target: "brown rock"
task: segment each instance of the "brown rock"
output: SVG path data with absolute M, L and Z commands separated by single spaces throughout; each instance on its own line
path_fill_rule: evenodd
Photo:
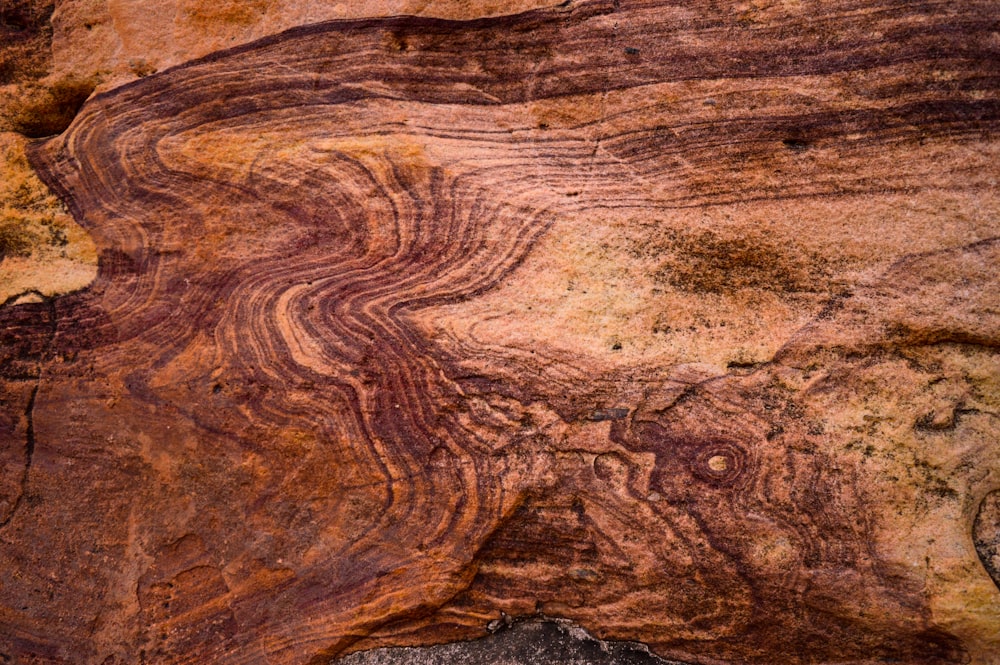
M 40 172 L 94 237 L 101 266 L 92 288 L 75 295 L 0 309 L 0 511 L 0 626 L 4 655 L 16 662 L 319 663 L 354 650 L 482 637 L 503 615 L 569 618 L 602 639 L 641 641 L 661 656 L 702 663 L 991 663 L 1000 647 L 1000 589 L 995 578 L 1000 398 L 997 208 L 995 22 L 990 2 L 945 6 L 828 4 L 801 23 L 802 8 L 630 2 L 588 2 L 476 22 L 405 18 L 330 23 L 300 28 L 143 79 L 91 99 L 65 134 L 30 150 Z
M 52 47 L 56 73 L 69 76 L 102 75 L 108 88 L 225 48 L 230 48 L 298 26 L 330 20 L 409 15 L 453 19 L 470 19 L 507 14 L 557 5 L 560 0 L 367 0 L 362 3 L 327 0 L 62 0 L 52 18 L 54 33 Z
M 546 5 L 538 0 L 503 1 L 477 0 L 396 0 L 347 5 L 341 2 L 242 0 L 206 3 L 195 0 L 154 0 L 104 2 L 100 0 L 63 0 L 54 6 L 51 0 L 11 0 L 0 6 L 0 133 L 11 131 L 34 139 L 62 133 L 85 101 L 98 86 L 103 91 L 195 58 L 300 25 L 335 19 L 406 14 L 465 19 L 515 12 Z M 83 287 L 90 281 L 65 280 L 66 266 L 51 267 L 45 245 L 27 224 L 7 224 L 7 229 L 29 244 L 20 244 L 21 261 L 8 261 L 4 273 L 18 272 L 18 278 L 0 275 L 0 284 L 10 281 L 6 289 L 64 294 Z M 93 249 L 87 241 L 75 247 L 76 234 L 69 239 L 68 255 L 86 254 Z M 0 190 L 0 206 L 18 206 Z M 93 272 L 93 261 L 72 269 Z
M 57 134 L 64 130 L 97 83 L 94 77 L 74 75 L 51 77 L 51 26 L 48 22 L 54 5 L 46 0 L 9 0 L 0 4 L 0 303 L 19 297 L 34 298 L 72 291 L 86 286 L 96 271 L 93 243 L 33 174 L 24 155 L 24 137 L 42 137 Z
M 48 22 L 54 6 L 50 0 L 7 0 L 0 9 L 0 87 L 5 87 L 14 83 L 39 78 L 47 73 L 51 53 L 48 48 L 51 38 L 51 26 Z

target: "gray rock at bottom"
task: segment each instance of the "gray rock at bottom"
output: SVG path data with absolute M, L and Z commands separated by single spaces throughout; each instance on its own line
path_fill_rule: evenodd
M 547 619 L 515 622 L 502 625 L 496 632 L 482 639 L 427 647 L 399 648 L 384 648 L 355 653 L 331 662 L 337 665 L 451 665 L 455 663 L 472 665 L 683 665 L 675 661 L 668 661 L 651 654 L 646 646 L 638 643 L 599 640 L 571 622 Z

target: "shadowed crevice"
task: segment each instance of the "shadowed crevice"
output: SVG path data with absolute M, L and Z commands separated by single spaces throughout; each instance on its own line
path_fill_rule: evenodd
M 980 505 L 973 526 L 973 539 L 978 556 L 984 567 L 1000 590 L 1000 490 L 994 490 L 985 496 Z

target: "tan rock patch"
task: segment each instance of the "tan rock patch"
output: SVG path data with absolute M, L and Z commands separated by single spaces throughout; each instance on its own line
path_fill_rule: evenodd
M 0 303 L 23 294 L 29 298 L 47 297 L 73 291 L 87 286 L 96 276 L 96 252 L 92 239 L 72 218 L 61 203 L 35 175 L 24 154 L 25 138 L 12 133 L 0 133 L 0 253 Z

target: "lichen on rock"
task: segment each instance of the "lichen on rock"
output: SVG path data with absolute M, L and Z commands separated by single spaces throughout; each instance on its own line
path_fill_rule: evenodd
M 24 153 L 26 140 L 16 133 L 0 133 L 0 303 L 23 297 L 30 299 L 68 293 L 85 287 L 96 277 L 96 253 L 92 239 L 73 219 L 64 206 L 36 176 Z

